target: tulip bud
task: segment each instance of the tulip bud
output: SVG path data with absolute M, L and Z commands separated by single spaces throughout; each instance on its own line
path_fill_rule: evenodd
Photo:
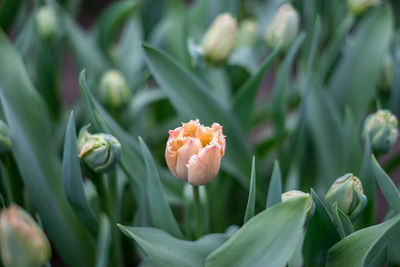
M 366 11 L 368 9 L 381 3 L 381 0 L 348 0 L 348 7 L 350 12 L 354 15 L 359 15 Z
M 282 49 L 285 50 L 288 48 L 295 39 L 298 33 L 300 20 L 299 15 L 295 8 L 290 4 L 285 4 L 280 7 L 270 23 L 267 28 L 265 34 L 265 39 L 267 44 L 270 49 L 274 49 L 280 45 L 282 45 Z
M 120 144 L 118 140 L 113 136 L 108 134 L 89 134 L 86 129 L 83 129 L 79 135 L 78 142 L 79 156 L 88 167 L 92 170 L 98 173 L 104 173 L 109 171 L 117 164 L 121 157 L 120 152 Z
M 206 184 L 215 178 L 220 168 L 220 162 L 225 150 L 225 137 L 223 136 L 222 127 L 218 123 L 214 123 L 211 127 L 202 126 L 198 120 L 185 123 L 180 127 L 169 131 L 169 138 L 166 146 L 165 155 L 167 164 L 172 173 L 179 179 L 187 181 L 192 185 L 198 186 Z
M 11 148 L 12 143 L 11 140 L 11 132 L 7 124 L 0 120 L 0 154 L 3 155 L 7 153 Z
M 255 43 L 257 39 L 258 30 L 258 26 L 255 20 L 251 19 L 246 19 L 240 24 L 239 29 L 237 41 L 237 46 L 243 46 L 252 47 Z
M 202 45 L 203 54 L 205 58 L 211 62 L 215 63 L 219 63 L 225 61 L 229 56 L 232 52 L 234 48 L 236 43 L 237 31 L 237 26 L 236 21 L 229 13 L 225 13 L 218 16 L 208 30 L 203 38 Z
M 5 266 L 8 267 L 23 267 L 44 266 L 50 258 L 51 252 L 49 242 L 42 230 L 38 226 L 29 214 L 13 203 L 9 208 L 2 211 L 0 217 L 0 237 L 1 257 Z
M 309 200 L 309 205 L 307 209 L 307 218 L 310 218 L 312 215 L 314 211 L 315 207 L 311 196 L 309 193 L 305 193 L 301 191 L 295 190 L 291 190 L 282 194 L 281 197 L 282 202 L 284 202 L 291 199 L 302 196 L 307 196 L 307 197 Z
M 39 34 L 43 39 L 48 40 L 52 39 L 56 33 L 58 29 L 58 22 L 57 17 L 54 10 L 51 6 L 47 5 L 46 6 L 42 6 L 37 12 L 35 17 L 36 25 Z
M 398 122 L 396 117 L 388 110 L 378 110 L 377 112 L 369 115 L 366 119 L 364 125 L 364 130 L 365 134 L 367 133 L 371 141 L 371 145 L 374 152 L 383 153 L 387 153 L 395 143 L 397 139 L 398 135 Z
M 367 199 L 363 192 L 362 184 L 359 179 L 352 174 L 345 174 L 345 175 L 337 179 L 332 185 L 326 194 L 325 199 L 329 207 L 332 208 L 336 204 L 339 209 L 349 216 L 350 219 L 353 220 L 358 216 L 365 207 L 367 203 Z
M 130 90 L 124 78 L 120 72 L 116 70 L 109 70 L 103 74 L 100 81 L 99 90 L 99 95 L 102 102 L 106 105 L 112 108 L 120 108 L 124 106 L 129 102 L 131 94 Z
M 383 65 L 381 73 L 381 77 L 380 79 L 379 86 L 383 91 L 387 91 L 392 87 L 394 78 L 394 69 L 393 60 L 390 54 L 386 54 L 385 59 L 384 57 Z

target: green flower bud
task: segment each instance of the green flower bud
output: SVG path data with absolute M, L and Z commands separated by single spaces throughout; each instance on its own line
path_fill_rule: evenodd
M 307 218 L 309 219 L 312 215 L 314 211 L 315 207 L 311 196 L 309 193 L 305 193 L 301 191 L 297 190 L 291 190 L 282 194 L 281 197 L 282 202 L 298 197 L 305 196 L 309 199 L 309 205 L 307 209 Z
M 359 15 L 363 13 L 368 9 L 381 3 L 381 0 L 348 0 L 348 7 L 350 12 L 354 15 Z
M 394 69 L 393 60 L 390 54 L 386 54 L 384 59 L 383 64 L 379 86 L 383 91 L 387 91 L 392 87 L 394 78 Z
M 57 17 L 54 10 L 51 6 L 47 5 L 46 6 L 42 6 L 37 12 L 35 17 L 36 25 L 39 34 L 43 39 L 48 40 L 52 39 L 56 33 L 58 29 L 58 22 Z
M 362 184 L 359 179 L 352 174 L 345 174 L 345 175 L 337 179 L 332 185 L 326 194 L 325 199 L 329 207 L 332 208 L 336 204 L 339 209 L 349 216 L 350 219 L 353 220 L 358 216 L 365 207 L 367 203 L 367 199 L 363 192 Z
M 83 129 L 79 135 L 78 142 L 79 156 L 88 167 L 92 170 L 98 173 L 104 173 L 109 171 L 117 164 L 121 157 L 120 152 L 120 144 L 118 140 L 113 136 L 108 134 L 89 134 L 86 129 Z
M 103 74 L 100 81 L 99 90 L 99 95 L 102 102 L 106 105 L 112 108 L 120 108 L 126 105 L 129 101 L 131 96 L 131 92 L 124 78 L 120 72 L 116 70 L 109 70 Z
M 243 46 L 252 47 L 255 43 L 257 39 L 258 30 L 258 26 L 256 21 L 253 19 L 246 19 L 240 24 L 239 29 L 237 41 L 237 46 Z
M 295 39 L 298 33 L 300 20 L 299 15 L 295 8 L 290 4 L 285 4 L 280 7 L 270 23 L 267 28 L 265 34 L 265 39 L 267 44 L 270 49 L 274 49 L 280 45 L 282 45 L 282 49 L 285 50 L 290 46 Z
M 366 119 L 364 125 L 364 134 L 370 137 L 371 143 L 372 148 L 374 152 L 383 153 L 387 153 L 395 143 L 397 139 L 398 135 L 398 122 L 396 117 L 388 110 L 378 110 L 377 112 L 369 115 Z
M 215 20 L 206 33 L 203 39 L 202 44 L 202 49 L 204 57 L 211 62 L 216 63 L 224 62 L 230 55 L 235 47 L 237 35 L 237 24 L 235 19 L 229 13 L 225 13 L 219 15 Z
M 11 132 L 7 124 L 0 120 L 0 154 L 2 155 L 8 153 L 8 152 L 11 148 L 12 143 L 11 140 Z
M 49 260 L 51 255 L 51 251 L 48 239 L 29 214 L 13 203 L 9 208 L 2 211 L 0 217 L 0 237 L 1 257 L 5 266 L 6 267 L 35 267 L 44 266 Z

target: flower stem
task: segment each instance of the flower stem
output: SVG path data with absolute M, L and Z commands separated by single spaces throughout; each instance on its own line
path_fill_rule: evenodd
M 195 228 L 195 232 L 196 238 L 197 238 L 201 237 L 202 233 L 201 225 L 200 212 L 200 207 L 199 190 L 198 186 L 192 186 L 193 190 L 193 200 L 194 210 Z

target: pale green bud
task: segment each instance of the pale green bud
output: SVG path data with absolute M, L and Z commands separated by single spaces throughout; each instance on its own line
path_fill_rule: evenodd
M 43 232 L 29 214 L 13 203 L 9 208 L 2 211 L 0 217 L 0 239 L 1 257 L 5 267 L 35 267 L 44 266 L 50 258 L 51 254 L 51 249 L 48 240 Z
M 235 47 L 237 35 L 237 24 L 235 19 L 229 13 L 219 14 L 208 30 L 203 38 L 202 45 L 202 49 L 204 57 L 208 60 L 212 62 L 217 63 L 225 61 L 230 55 Z
M 386 54 L 384 59 L 382 69 L 381 76 L 379 84 L 379 86 L 383 91 L 387 91 L 392 87 L 394 78 L 394 65 L 393 60 L 390 54 Z
M 364 130 L 366 135 L 367 133 L 370 139 L 372 148 L 374 152 L 383 153 L 388 152 L 395 143 L 397 139 L 398 135 L 398 122 L 396 117 L 388 110 L 378 110 L 377 112 L 369 115 L 366 119 L 364 125 Z
M 124 78 L 120 72 L 116 70 L 109 70 L 102 75 L 99 86 L 99 96 L 102 102 L 106 105 L 112 108 L 120 108 L 126 105 L 129 101 L 131 96 L 131 92 Z
M 265 39 L 267 44 L 270 49 L 274 49 L 280 45 L 282 45 L 282 49 L 285 50 L 290 46 L 295 39 L 299 31 L 299 27 L 300 19 L 299 15 L 296 9 L 290 4 L 285 4 L 280 7 L 270 23 L 267 28 L 265 34 Z
M 362 184 L 358 178 L 352 174 L 346 174 L 338 179 L 332 184 L 325 197 L 326 202 L 331 209 L 335 205 L 343 212 L 353 221 L 362 211 L 365 207 L 367 203 L 367 199 L 363 192 Z
M 284 202 L 297 197 L 305 196 L 307 197 L 309 201 L 309 205 L 307 209 L 307 217 L 309 218 L 311 217 L 313 213 L 315 208 L 312 197 L 311 196 L 309 193 L 305 193 L 301 191 L 297 190 L 291 190 L 282 194 L 281 197 L 282 202 Z
M 1 155 L 8 153 L 11 148 L 12 143 L 11 140 L 11 132 L 7 124 L 0 120 L 0 154 L 3 154 Z
M 252 47 L 255 43 L 257 39 L 258 30 L 258 26 L 256 21 L 253 19 L 247 19 L 243 21 L 242 21 L 239 27 L 239 29 L 237 41 L 237 46 L 243 46 Z
M 348 7 L 350 12 L 355 15 L 359 15 L 366 11 L 368 9 L 381 3 L 381 0 L 348 0 Z
M 54 37 L 58 29 L 58 22 L 57 17 L 54 10 L 51 6 L 47 5 L 40 8 L 39 8 L 35 16 L 36 25 L 39 35 L 44 39 L 49 40 Z
M 79 156 L 83 161 L 89 168 L 97 173 L 104 173 L 110 171 L 117 164 L 121 157 L 120 150 L 120 144 L 118 140 L 113 136 L 108 134 L 89 134 L 86 129 L 83 129 L 79 135 L 78 142 Z

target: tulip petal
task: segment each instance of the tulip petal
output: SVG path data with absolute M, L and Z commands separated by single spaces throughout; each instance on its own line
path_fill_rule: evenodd
M 170 130 L 169 133 L 170 134 L 169 138 L 167 142 L 165 153 L 165 157 L 167 165 L 170 170 L 174 175 L 175 177 L 179 177 L 178 176 L 176 172 L 176 169 L 177 153 L 173 146 L 174 146 L 174 142 L 175 136 L 177 136 L 178 135 L 176 131 L 174 131 Z
M 203 185 L 209 182 L 214 179 L 218 172 L 220 167 L 221 155 L 221 147 L 218 143 L 213 143 L 201 149 L 199 153 L 191 157 L 187 165 L 188 171 L 188 180 L 191 185 Z
M 179 179 L 186 180 L 188 179 L 188 172 L 187 165 L 191 157 L 199 152 L 200 149 L 202 149 L 202 145 L 199 139 L 191 138 L 186 143 L 186 144 L 179 148 L 177 152 L 177 157 L 176 168 L 177 176 Z

